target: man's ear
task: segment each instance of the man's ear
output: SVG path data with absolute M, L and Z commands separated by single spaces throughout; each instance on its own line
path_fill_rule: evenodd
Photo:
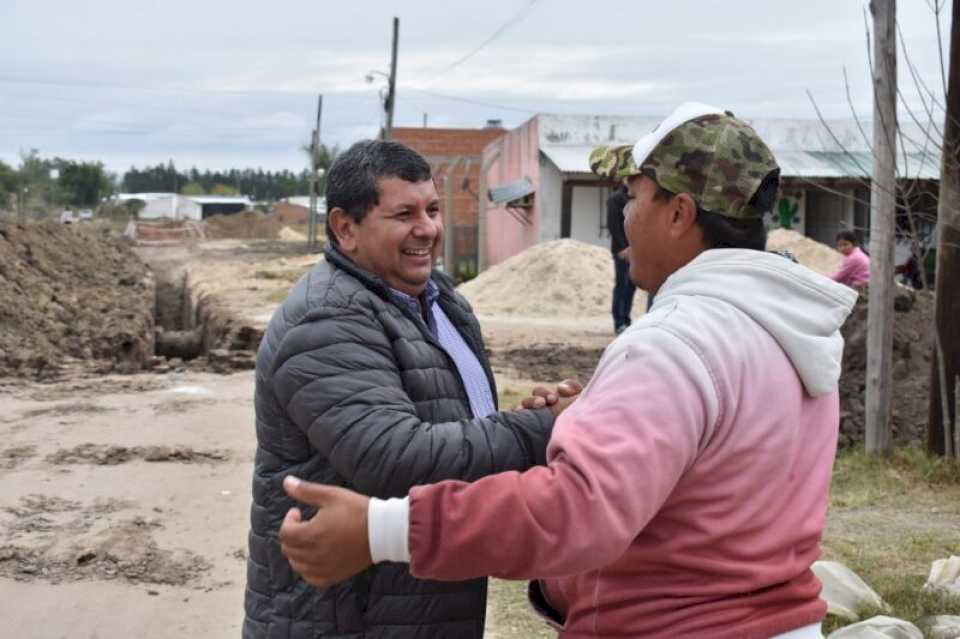
M 675 237 L 680 237 L 686 234 L 691 228 L 695 226 L 697 214 L 697 207 L 695 202 L 689 194 L 685 193 L 680 193 L 675 196 L 674 201 L 674 208 L 671 226 L 671 234 Z
M 356 236 L 356 223 L 350 215 L 343 209 L 339 207 L 336 207 L 327 213 L 331 228 L 337 239 L 339 248 L 345 252 L 353 252 L 356 248 L 357 243 Z

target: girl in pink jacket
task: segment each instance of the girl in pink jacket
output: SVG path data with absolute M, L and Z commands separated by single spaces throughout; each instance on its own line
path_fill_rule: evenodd
M 844 256 L 841 268 L 831 277 L 835 281 L 853 288 L 859 288 L 868 284 L 870 276 L 870 257 L 861 249 L 859 239 L 853 231 L 842 231 L 836 236 L 837 248 Z

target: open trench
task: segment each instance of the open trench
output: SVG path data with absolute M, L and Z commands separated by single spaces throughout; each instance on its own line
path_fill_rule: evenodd
M 196 293 L 188 270 L 182 268 L 156 271 L 154 365 L 162 358 L 170 362 L 190 362 L 201 366 L 208 363 L 209 368 L 222 372 L 234 369 L 252 368 L 255 363 L 255 355 L 262 333 L 256 329 L 238 322 L 217 306 L 216 300 Z

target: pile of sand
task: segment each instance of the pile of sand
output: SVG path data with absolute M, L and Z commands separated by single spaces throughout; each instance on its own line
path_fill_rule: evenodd
M 536 245 L 490 268 L 472 280 L 461 285 L 458 289 L 469 301 L 477 314 L 528 317 L 546 317 L 572 319 L 607 316 L 611 311 L 614 274 L 611 254 L 607 249 L 569 239 L 561 239 Z M 634 305 L 641 308 L 645 303 L 640 292 Z
M 793 230 L 776 229 L 768 233 L 767 250 L 789 251 L 800 263 L 817 272 L 826 275 L 831 275 L 840 267 L 843 257 L 841 253 L 830 247 L 805 236 Z
M 125 243 L 111 240 L 89 227 L 54 223 L 0 222 L 0 376 L 9 375 L 45 377 L 53 374 L 70 359 L 106 361 L 112 369 L 137 370 L 153 354 L 154 340 L 153 312 L 155 285 L 150 271 Z

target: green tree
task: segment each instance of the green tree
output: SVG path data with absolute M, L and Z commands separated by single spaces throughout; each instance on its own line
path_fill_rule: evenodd
M 197 181 L 192 181 L 185 184 L 181 189 L 181 194 L 186 195 L 202 196 L 206 194 L 206 191 L 201 183 Z
M 65 203 L 75 207 L 95 207 L 101 199 L 112 192 L 112 185 L 102 163 L 77 162 L 58 159 L 59 171 L 58 184 Z
M 17 191 L 18 181 L 18 176 L 16 171 L 9 165 L 0 160 L 0 210 L 9 208 L 13 199 Z
M 311 143 L 302 146 L 301 150 L 307 154 L 309 166 L 315 171 L 322 169 L 323 173 L 319 178 L 317 185 L 317 191 L 319 195 L 325 193 L 326 179 L 326 175 L 336 158 L 340 152 L 339 146 L 335 145 L 331 147 L 321 143 L 314 148 Z

